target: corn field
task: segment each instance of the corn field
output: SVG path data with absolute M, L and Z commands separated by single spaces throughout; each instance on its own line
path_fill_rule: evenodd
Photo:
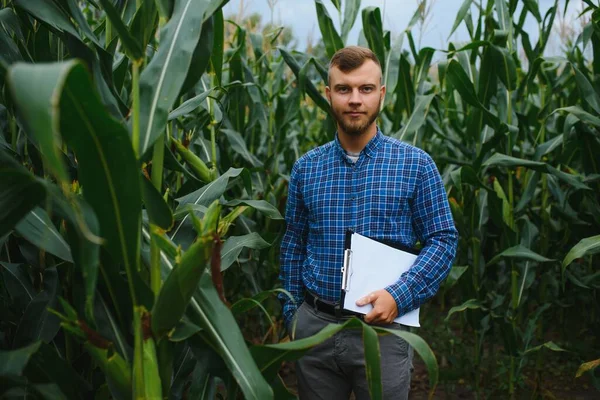
M 378 122 L 382 132 L 428 151 L 442 174 L 461 241 L 452 271 L 434 301 L 425 307 L 420 330 L 398 333 L 413 346 L 427 372 L 429 395 L 450 390 L 462 379 L 472 397 L 551 398 L 548 364 L 568 359 L 561 371 L 576 385 L 600 392 L 600 227 L 600 4 L 584 0 L 581 32 L 564 45 L 560 56 L 545 55 L 556 18 L 574 4 L 555 0 L 543 14 L 537 0 L 465 0 L 454 18 L 454 28 L 466 26 L 469 42 L 448 44 L 443 48 L 420 47 L 413 33 L 423 17 L 424 0 L 400 36 L 384 30 L 381 8 L 361 6 L 361 0 L 330 1 L 339 15 L 330 15 L 325 0 L 313 0 L 323 41 L 305 53 L 291 48 L 288 29 L 271 25 L 260 31 L 256 21 L 231 19 L 223 13 L 224 0 L 2 0 L 0 19 L 0 399 L 46 399 L 272 399 L 296 398 L 282 368 L 341 329 L 363 329 L 367 349 L 378 349 L 377 336 L 385 331 L 354 319 L 299 341 L 290 341 L 281 320 L 279 258 L 288 179 L 294 161 L 308 150 L 332 140 L 336 127 L 324 95 L 328 58 L 345 45 L 353 26 L 361 29 L 358 44 L 371 48 L 382 62 L 387 93 Z M 372 399 L 382 398 L 378 350 L 367 355 Z M 538 24 L 536 39 L 523 28 L 528 17 Z

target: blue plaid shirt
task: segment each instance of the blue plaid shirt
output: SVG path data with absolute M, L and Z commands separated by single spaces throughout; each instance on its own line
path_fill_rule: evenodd
M 455 228 L 441 177 L 431 157 L 423 151 L 398 140 L 385 136 L 379 131 L 361 152 L 357 163 L 352 163 L 341 146 L 338 138 L 305 154 L 294 164 L 290 177 L 286 213 L 287 228 L 281 244 L 281 263 L 280 278 L 284 288 L 294 296 L 295 302 L 284 295 L 279 296 L 284 302 L 283 312 L 286 323 L 290 322 L 297 308 L 304 299 L 304 291 L 308 290 L 325 301 L 339 302 L 345 233 L 348 228 L 375 239 L 389 240 L 413 247 L 418 239 L 423 247 L 414 265 L 394 283 L 385 288 L 394 297 L 400 316 L 416 308 L 436 293 L 441 283 L 449 272 L 456 250 L 458 235 Z

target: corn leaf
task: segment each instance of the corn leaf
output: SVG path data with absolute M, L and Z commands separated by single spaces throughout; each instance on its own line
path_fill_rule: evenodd
M 600 235 L 596 235 L 582 239 L 573 247 L 571 249 L 565 257 L 562 263 L 562 268 L 563 274 L 565 270 L 575 259 L 599 253 L 600 251 Z
M 328 58 L 331 58 L 335 52 L 343 47 L 344 45 L 325 6 L 321 0 L 315 0 L 316 13 L 319 25 Z M 339 9 L 339 4 L 335 7 Z
M 364 346 L 365 362 L 365 370 L 369 388 L 369 394 L 372 399 L 376 399 L 383 398 L 383 391 L 381 373 L 381 362 L 379 338 L 376 331 L 370 326 L 366 324 L 362 324 L 362 333 Z
M 539 262 L 551 262 L 556 260 L 547 258 L 538 254 L 527 248 L 522 245 L 519 245 L 508 248 L 495 256 L 489 261 L 487 265 L 492 265 L 496 263 L 503 258 L 512 258 L 516 259 L 529 260 Z
M 385 75 L 385 65 L 386 55 L 384 43 L 384 38 L 383 25 L 380 8 L 375 7 L 367 7 L 362 10 L 362 14 L 363 32 L 371 50 L 375 53 L 382 66 L 382 71 Z
M 361 0 L 346 0 L 344 8 L 344 16 L 342 25 L 341 30 L 341 37 L 343 42 L 346 43 L 348 35 L 354 24 L 358 15 L 361 5 Z
M 224 244 L 221 255 L 221 270 L 223 271 L 230 267 L 236 260 L 243 248 L 262 249 L 270 246 L 271 244 L 267 242 L 256 232 L 251 233 L 246 235 L 229 237 Z
M 141 196 L 140 182 L 135 158 L 127 130 L 123 126 L 108 115 L 94 90 L 84 65 L 77 60 L 63 63 L 32 65 L 17 64 L 10 69 L 11 83 L 34 98 L 38 92 L 54 94 L 46 99 L 46 108 L 42 101 L 32 104 L 22 103 L 21 107 L 32 107 L 36 113 L 51 112 L 50 102 L 57 102 L 60 113 L 53 115 L 53 124 L 59 127 L 63 140 L 74 150 L 79 162 L 79 178 L 84 188 L 84 196 L 98 217 L 101 235 L 105 238 L 107 248 L 115 258 L 124 264 L 131 286 L 139 261 L 139 228 L 141 221 Z M 53 87 L 53 90 L 40 89 L 40 85 Z M 133 286 L 130 291 L 134 297 Z
M 141 100 L 140 109 L 140 133 L 139 154 L 143 154 L 150 148 L 166 126 L 169 111 L 175 102 L 186 77 L 192 59 L 193 53 L 199 41 L 204 14 L 208 5 L 204 0 L 176 0 L 172 17 L 160 32 L 161 44 L 157 53 L 143 71 L 140 77 L 140 96 Z
M 46 198 L 46 187 L 45 183 L 37 178 L 2 151 L 0 151 L 0 237 L 11 231 L 18 222 L 40 203 Z
M 73 262 L 73 260 L 69 246 L 65 240 L 58 232 L 47 214 L 43 209 L 36 207 L 15 226 L 15 230 L 26 239 L 37 247 L 66 261 Z

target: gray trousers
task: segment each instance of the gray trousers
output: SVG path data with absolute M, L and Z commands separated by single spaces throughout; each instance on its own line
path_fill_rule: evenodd
M 348 400 L 352 391 L 357 400 L 370 400 L 368 382 L 366 376 L 364 349 L 361 330 L 353 329 L 345 329 L 312 349 L 296 362 L 296 371 L 300 400 Z M 411 380 L 413 349 L 407 342 L 392 334 L 379 337 L 381 358 L 381 370 L 384 399 L 407 399 Z M 344 323 L 347 319 L 338 319 L 331 315 L 317 310 L 304 302 L 297 310 L 294 340 L 314 335 L 330 323 Z M 406 330 L 404 326 L 395 323 L 384 327 L 393 329 Z

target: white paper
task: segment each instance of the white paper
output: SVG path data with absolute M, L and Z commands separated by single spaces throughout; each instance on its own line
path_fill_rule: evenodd
M 398 280 L 405 271 L 409 270 L 416 260 L 417 255 L 399 250 L 361 235 L 353 233 L 351 243 L 352 251 L 345 297 L 343 307 L 348 310 L 366 314 L 373 308 L 371 304 L 363 306 L 356 306 L 356 300 L 372 292 L 382 289 Z M 419 327 L 419 308 L 395 319 L 395 322 L 408 326 Z

